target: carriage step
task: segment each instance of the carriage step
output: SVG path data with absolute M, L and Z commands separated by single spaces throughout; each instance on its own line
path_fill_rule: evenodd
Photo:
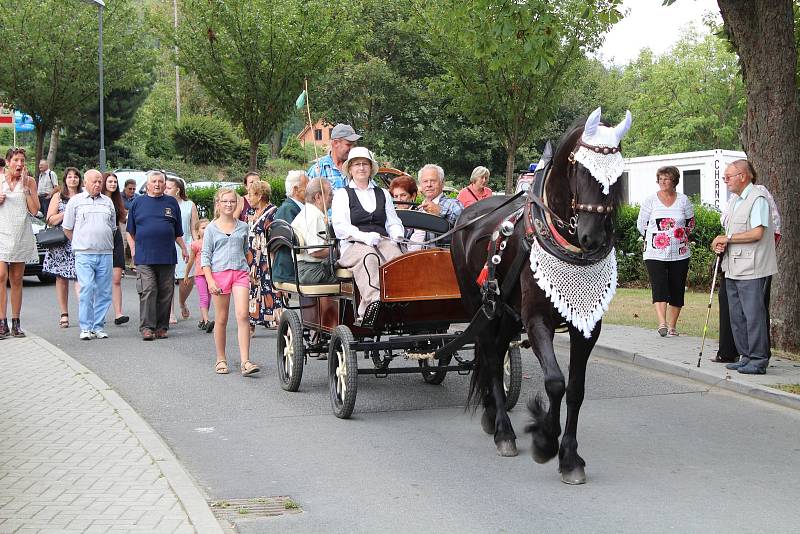
M 423 369 L 416 367 L 399 367 L 395 368 L 382 369 L 366 368 L 358 368 L 358 374 L 375 375 L 380 378 L 390 374 L 420 374 Z M 470 373 L 473 365 L 463 364 L 458 365 L 452 365 L 444 367 L 438 367 L 438 366 L 423 368 L 427 372 L 435 372 L 440 370 L 455 371 L 462 375 L 466 375 Z

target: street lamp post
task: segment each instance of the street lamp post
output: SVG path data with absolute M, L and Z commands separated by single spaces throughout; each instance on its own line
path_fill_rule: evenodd
M 83 0 L 98 7 L 98 32 L 99 36 L 98 55 L 99 87 L 99 119 L 100 141 L 99 161 L 100 171 L 103 172 L 106 170 L 106 156 L 104 134 L 104 93 L 103 70 L 103 13 L 105 6 L 104 0 Z

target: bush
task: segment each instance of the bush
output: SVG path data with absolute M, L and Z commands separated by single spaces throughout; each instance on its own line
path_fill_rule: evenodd
M 290 135 L 280 152 L 280 156 L 285 159 L 295 162 L 304 164 L 306 161 L 306 155 L 304 150 L 296 136 Z
M 242 143 L 236 136 L 228 123 L 217 118 L 200 116 L 190 116 L 183 119 L 174 131 L 173 135 L 176 151 L 188 161 L 196 164 L 227 163 L 237 158 L 237 150 Z

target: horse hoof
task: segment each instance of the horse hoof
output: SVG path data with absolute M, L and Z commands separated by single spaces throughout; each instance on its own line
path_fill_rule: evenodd
M 510 440 L 508 441 L 502 441 L 497 444 L 497 455 L 504 457 L 514 457 L 518 455 L 517 447 L 514 440 Z
M 533 460 L 538 464 L 542 464 L 546 463 L 552 459 L 553 457 L 549 455 L 542 454 L 536 447 L 532 447 L 531 453 Z
M 570 485 L 580 485 L 586 483 L 586 476 L 585 471 L 583 467 L 576 467 L 570 471 L 561 473 L 561 479 L 563 483 Z
M 495 434 L 495 421 L 494 417 L 488 415 L 488 413 L 484 410 L 481 420 L 481 426 L 484 432 L 491 435 Z

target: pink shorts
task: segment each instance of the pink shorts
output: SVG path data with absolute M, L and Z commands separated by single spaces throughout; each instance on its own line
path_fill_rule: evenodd
M 250 282 L 248 272 L 237 270 L 226 270 L 219 272 L 213 272 L 212 276 L 217 286 L 221 290 L 221 294 L 227 294 L 231 293 L 232 287 L 236 286 L 250 288 Z

